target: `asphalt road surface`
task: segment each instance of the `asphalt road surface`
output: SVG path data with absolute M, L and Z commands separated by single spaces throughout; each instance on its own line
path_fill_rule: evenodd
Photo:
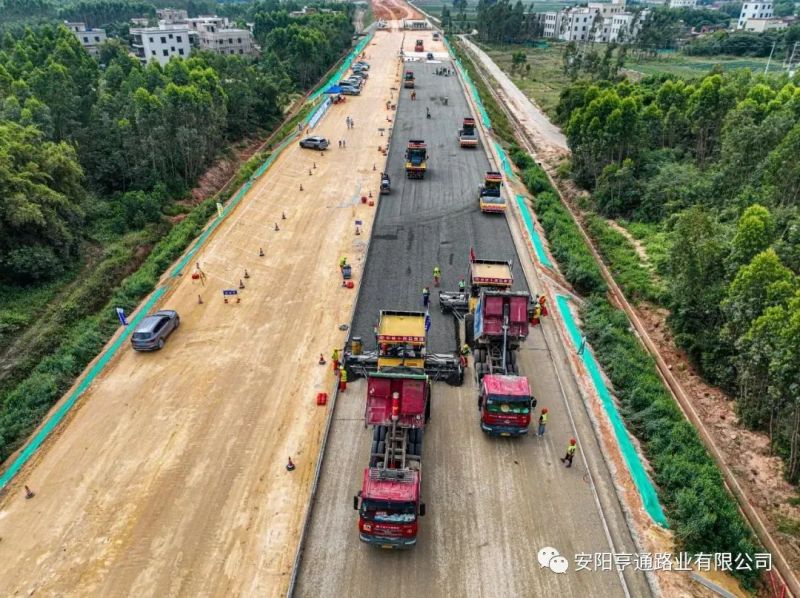
M 461 278 L 466 277 L 471 246 L 479 258 L 518 261 L 506 219 L 501 215 L 482 214 L 478 208 L 478 191 L 490 166 L 483 148 L 461 150 L 456 139 L 464 117 L 471 114 L 457 78 L 434 75 L 434 71 L 444 64 L 411 62 L 404 69 L 415 71 L 417 100 L 410 101 L 410 90 L 402 90 L 391 141 L 387 168 L 392 182 L 392 193 L 381 198 L 353 324 L 353 335 L 362 337 L 367 348 L 375 348 L 373 329 L 381 309 L 422 310 L 422 288 L 427 285 L 431 291 L 431 328 L 428 334 L 428 347 L 431 352 L 449 352 L 457 349 L 453 317 L 440 313 L 432 269 L 438 264 L 442 273 L 441 289 L 456 291 Z M 423 139 L 428 147 L 428 170 L 423 180 L 410 180 L 405 178 L 405 150 L 409 139 Z M 515 281 L 515 288 L 527 290 L 520 270 Z M 430 109 L 432 117 L 426 119 L 426 107 Z M 443 104 L 443 97 L 448 97 L 448 105 Z
M 559 460 L 573 433 L 555 367 L 540 328 L 535 328 L 520 354 L 519 362 L 542 406 L 549 406 L 551 415 L 547 433 L 543 438 L 492 439 L 480 432 L 471 367 L 461 388 L 437 383 L 433 390 L 432 418 L 425 435 L 422 495 L 429 512 L 421 520 L 417 547 L 405 552 L 383 551 L 359 542 L 356 513 L 351 506 L 368 459 L 371 432 L 363 426 L 365 381 L 354 382 L 337 400 L 295 592 L 297 596 L 601 596 L 650 595 L 643 574 L 627 572 L 623 581 L 617 571 L 575 571 L 575 554 L 609 553 L 609 540 L 581 458 L 566 470 Z M 371 330 L 380 309 L 409 309 L 421 307 L 420 289 L 432 281 L 432 267 L 438 263 L 443 270 L 443 288 L 453 288 L 466 270 L 470 245 L 479 257 L 517 259 L 505 219 L 479 214 L 476 187 L 489 166 L 483 151 L 460 150 L 455 136 L 460 122 L 469 112 L 457 79 L 432 75 L 435 65 L 413 65 L 418 82 L 416 103 L 403 90 L 388 164 L 394 188 L 377 215 L 353 330 L 374 344 Z M 403 151 L 408 138 L 424 138 L 430 150 L 429 173 L 423 181 L 405 179 L 401 169 Z M 429 341 L 434 351 L 452 350 L 454 324 L 434 307 Z M 574 384 L 565 384 L 584 450 L 598 449 Z M 606 513 L 619 552 L 634 552 L 618 503 Z M 537 551 L 551 545 L 570 560 L 570 569 L 561 576 L 537 564 Z M 589 460 L 599 477 L 604 503 L 613 495 L 609 473 L 600 460 Z M 436 100 L 444 95 L 450 99 L 446 108 Z M 522 285 L 522 268 L 515 268 L 516 278 Z M 425 106 L 430 106 L 433 118 L 425 119 Z

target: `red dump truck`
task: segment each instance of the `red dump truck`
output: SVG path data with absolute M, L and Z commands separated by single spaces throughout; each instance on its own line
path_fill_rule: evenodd
M 379 333 L 378 371 L 368 374 L 365 421 L 373 430 L 369 467 L 364 470 L 361 490 L 354 498 L 353 505 L 359 514 L 358 525 L 360 540 L 384 548 L 409 548 L 417 544 L 418 518 L 425 514 L 425 504 L 421 502 L 421 473 L 423 430 L 430 417 L 431 382 L 424 369 L 425 314 L 412 312 L 382 312 Z
M 529 334 L 529 317 L 530 295 L 523 291 L 497 290 L 483 288 L 474 311 L 465 315 L 465 331 L 466 343 L 471 347 L 474 357 L 474 368 L 479 390 L 478 405 L 482 430 L 492 436 L 520 436 L 528 433 L 531 417 L 531 412 L 537 402 L 531 395 L 528 379 L 518 375 L 517 351 Z
M 419 39 L 417 39 L 415 45 L 415 52 L 424 52 L 424 45 L 423 40 Z

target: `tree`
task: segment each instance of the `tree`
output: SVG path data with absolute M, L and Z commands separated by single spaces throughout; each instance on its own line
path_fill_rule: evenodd
M 82 217 L 80 200 L 84 192 L 82 186 L 82 171 L 73 148 L 69 144 L 45 141 L 41 133 L 32 127 L 24 127 L 11 123 L 0 123 L 0 155 L 3 166 L 0 170 L 0 196 L 5 199 L 0 204 L 0 279 L 26 284 L 50 278 L 60 273 L 67 262 L 75 256 Z
M 737 224 L 737 229 L 732 241 L 732 248 L 729 261 L 734 271 L 751 260 L 758 254 L 766 250 L 775 241 L 776 229 L 774 220 L 768 209 L 758 204 L 753 204 L 745 209 Z
M 517 50 L 512 53 L 512 72 L 516 71 L 519 68 L 527 62 L 527 56 L 524 50 Z

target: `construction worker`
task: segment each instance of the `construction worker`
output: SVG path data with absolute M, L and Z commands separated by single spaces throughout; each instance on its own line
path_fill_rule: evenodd
M 373 331 L 375 338 L 376 344 L 378 344 L 379 331 L 378 326 L 377 324 L 373 326 Z
M 576 439 L 572 438 L 569 443 L 566 453 L 565 457 L 560 459 L 562 463 L 566 463 L 566 467 L 571 467 L 576 449 Z
M 535 326 L 540 323 L 540 319 L 541 309 L 539 305 L 535 305 L 533 309 L 531 316 L 530 323 Z
M 467 355 L 470 353 L 470 349 L 469 345 L 465 343 L 462 347 L 461 350 L 461 354 L 463 355 Z
M 430 119 L 431 118 L 431 114 L 429 109 L 430 108 L 426 107 L 426 118 Z
M 422 297 L 423 307 L 427 308 L 429 306 L 429 302 L 430 292 L 428 287 L 427 286 L 422 288 Z
M 548 412 L 548 408 L 543 408 L 540 415 L 538 423 L 538 430 L 537 434 L 539 437 L 543 436 L 545 432 L 545 428 L 547 424 Z
M 339 353 L 338 349 L 335 348 L 333 351 L 331 359 L 332 359 L 333 367 L 333 372 L 335 373 L 338 371 L 339 367 Z
M 460 293 L 464 293 L 465 291 L 465 281 L 463 277 L 459 282 L 458 284 Z
M 347 382 L 347 374 L 345 369 L 343 365 L 340 366 L 339 383 L 339 392 L 343 392 L 346 390 Z
M 538 301 L 541 308 L 541 315 L 544 317 L 548 315 L 548 314 L 546 306 L 546 298 L 544 294 L 539 297 Z
M 476 258 L 474 250 L 475 249 L 471 247 L 470 250 L 469 259 L 470 263 L 471 263 L 475 262 Z
M 433 268 L 433 273 L 434 283 L 436 287 L 440 287 L 440 282 L 441 272 L 439 267 L 438 265 Z
M 347 262 L 347 258 L 345 257 L 341 257 L 339 263 L 340 270 L 344 270 L 343 269 Z
M 411 99 L 413 102 L 416 98 L 416 92 L 414 91 L 412 91 L 411 95 Z

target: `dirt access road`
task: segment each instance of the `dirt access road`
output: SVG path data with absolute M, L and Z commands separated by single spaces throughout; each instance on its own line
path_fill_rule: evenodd
M 187 275 L 175 282 L 160 306 L 179 310 L 183 323 L 161 352 L 140 355 L 125 347 L 81 399 L 70 419 L 23 471 L 0 506 L 0 595 L 191 596 L 281 596 L 286 591 L 326 413 L 314 403 L 315 392 L 332 388 L 331 368 L 316 365 L 319 352 L 329 353 L 344 340 L 338 325 L 349 320 L 356 292 L 342 288 L 337 258 L 348 255 L 358 279 L 375 208 L 360 204 L 360 195 L 377 190 L 384 159 L 376 147 L 387 140 L 377 130 L 387 125 L 385 105 L 396 83 L 400 35 L 379 33 L 365 51 L 373 67 L 362 95 L 333 107 L 314 132 L 333 139 L 325 156 L 292 143 L 197 254 L 187 273 L 199 262 L 207 277 L 204 287 Z M 223 304 L 221 289 L 237 287 L 246 267 L 249 273 L 240 303 Z M 25 501 L 21 483 L 35 489 L 36 498 Z M 284 468 L 288 455 L 293 456 L 298 469 L 290 474 Z M 354 219 L 364 220 L 363 235 L 354 236 Z M 354 118 L 355 129 L 346 130 L 345 116 Z M 337 139 L 347 139 L 347 149 L 338 149 Z
M 536 556 L 539 548 L 554 546 L 573 563 L 575 553 L 611 553 L 609 534 L 613 537 L 614 553 L 635 553 L 636 549 L 590 423 L 553 323 L 547 320 L 547 343 L 541 327 L 534 329 L 519 356 L 522 374 L 529 376 L 534 394 L 550 411 L 548 430 L 544 438 L 496 439 L 486 437 L 479 428 L 473 369 L 468 368 L 463 387 L 435 384 L 432 393 L 432 419 L 425 432 L 422 496 L 429 512 L 421 519 L 418 546 L 407 552 L 384 551 L 360 542 L 352 503 L 368 460 L 371 432 L 363 426 L 365 382 L 359 380 L 338 397 L 295 591 L 296 597 L 335 596 L 482 596 L 645 597 L 651 592 L 643 573 L 627 568 L 623 578 L 614 571 L 569 571 L 561 576 L 538 566 Z M 409 62 L 405 68 L 415 71 L 417 100 L 411 102 L 409 89 L 402 91 L 387 168 L 393 177 L 393 189 L 378 212 L 352 330 L 372 346 L 371 328 L 380 308 L 421 310 L 421 285 L 431 285 L 433 264 L 441 264 L 443 288 L 453 289 L 466 270 L 469 247 L 474 245 L 478 257 L 513 259 L 517 288 L 526 288 L 520 259 L 505 217 L 480 214 L 477 203 L 478 186 L 490 165 L 484 150 L 459 149 L 456 135 L 463 118 L 471 113 L 457 78 L 434 75 L 436 67 L 454 65 Z M 405 179 L 402 172 L 404 146 L 410 138 L 424 139 L 429 149 L 428 171 L 423 181 Z M 452 317 L 440 315 L 434 295 L 429 336 L 434 351 L 455 350 Z M 594 490 L 581 455 L 570 470 L 559 461 L 571 436 L 577 436 L 582 451 L 587 454 Z M 447 53 L 441 43 L 432 42 L 430 31 L 405 36 L 407 44 L 420 37 L 428 51 Z M 535 276 L 527 278 L 534 291 L 543 288 Z M 593 494 L 595 488 L 603 508 L 599 509 Z M 425 108 L 430 107 L 432 118 L 426 119 Z M 439 99 L 449 97 L 447 107 Z

